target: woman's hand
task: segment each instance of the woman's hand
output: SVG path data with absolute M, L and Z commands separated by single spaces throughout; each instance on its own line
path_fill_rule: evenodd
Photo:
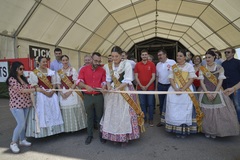
M 103 94 L 107 93 L 109 91 L 107 89 L 103 88 L 100 92 Z
M 209 93 L 206 93 L 206 95 L 209 100 L 210 101 L 211 101 L 215 98 L 213 94 Z
M 53 91 L 49 91 L 51 92 L 44 91 L 44 93 L 43 94 L 50 98 L 51 97 L 52 97 L 55 92 Z
M 174 90 L 177 92 L 182 92 L 182 89 L 180 88 L 175 88 Z M 177 93 L 176 95 L 181 95 L 181 93 Z
M 213 100 L 216 98 L 217 94 L 218 93 L 214 93 L 212 94 Z
M 67 99 L 72 93 L 72 91 L 69 91 L 64 94 Z
M 60 93 L 60 94 L 64 100 L 65 99 L 67 98 L 65 94 L 64 93 Z
M 119 91 L 121 89 L 118 87 L 113 90 L 115 91 Z
M 42 88 L 38 87 L 37 86 L 36 91 L 39 92 L 44 93 L 44 90 Z
M 112 86 L 108 85 L 110 86 L 107 86 L 107 90 L 109 91 L 112 90 Z

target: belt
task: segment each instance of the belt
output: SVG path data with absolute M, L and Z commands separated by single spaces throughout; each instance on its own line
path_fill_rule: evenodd
M 86 95 L 93 96 L 103 95 L 101 94 L 103 93 L 91 94 L 83 93 Z
M 170 86 L 170 84 L 163 84 L 158 82 L 159 85 L 166 86 Z

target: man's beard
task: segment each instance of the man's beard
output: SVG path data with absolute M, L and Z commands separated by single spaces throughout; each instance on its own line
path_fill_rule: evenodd
M 96 64 L 91 65 L 94 67 L 92 68 L 96 68 L 95 69 L 100 65 Z
M 61 57 L 57 57 L 55 58 L 59 61 L 61 61 Z

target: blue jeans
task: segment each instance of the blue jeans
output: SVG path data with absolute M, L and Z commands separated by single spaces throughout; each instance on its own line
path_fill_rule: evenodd
M 148 119 L 151 120 L 153 120 L 154 104 L 155 100 L 153 99 L 155 98 L 153 94 L 139 94 L 140 105 L 145 117 L 144 118 L 146 121 L 147 119 L 147 111 L 147 107 L 149 107 L 149 112 L 148 110 L 149 117 Z
M 161 117 L 162 113 L 162 112 L 164 104 L 166 98 L 166 94 L 160 94 L 158 95 L 159 99 L 159 104 L 160 108 L 159 106 L 160 115 Z M 170 86 L 170 85 L 171 84 L 167 85 L 163 84 L 165 85 L 158 83 L 158 91 L 168 91 L 168 90 Z
M 235 95 L 233 94 L 230 95 L 231 100 L 232 98 L 233 103 L 234 103 L 238 118 L 239 124 L 240 122 L 240 89 L 238 89 L 237 91 L 236 89 L 236 94 Z
M 18 142 L 18 140 L 23 141 L 21 140 L 25 140 L 25 134 L 26 122 L 29 110 L 29 108 L 11 108 L 10 110 L 14 117 L 17 123 L 17 125 L 14 130 L 12 138 L 12 142 Z

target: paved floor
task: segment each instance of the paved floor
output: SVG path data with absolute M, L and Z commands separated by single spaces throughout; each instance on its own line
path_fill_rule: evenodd
M 15 121 L 10 112 L 8 106 L 8 99 L 0 99 L 0 160 L 43 160 L 57 160 L 78 159 L 101 160 L 124 160 L 128 159 L 133 160 L 188 160 L 240 160 L 240 136 L 234 137 L 218 138 L 214 140 L 205 138 L 203 134 L 192 135 L 184 139 L 178 139 L 172 134 L 166 133 L 162 127 L 149 127 L 146 123 L 146 132 L 142 134 L 140 139 L 131 142 L 125 147 L 108 142 L 102 145 L 97 137 L 97 132 L 95 131 L 94 139 L 90 145 L 85 145 L 84 142 L 87 135 L 86 130 L 73 133 L 65 133 L 45 138 L 37 139 L 31 138 L 27 139 L 34 144 L 30 147 L 21 147 L 21 152 L 18 154 L 11 153 L 9 146 L 11 139 L 13 129 L 15 126 Z M 156 113 L 154 120 L 155 124 L 160 120 Z

